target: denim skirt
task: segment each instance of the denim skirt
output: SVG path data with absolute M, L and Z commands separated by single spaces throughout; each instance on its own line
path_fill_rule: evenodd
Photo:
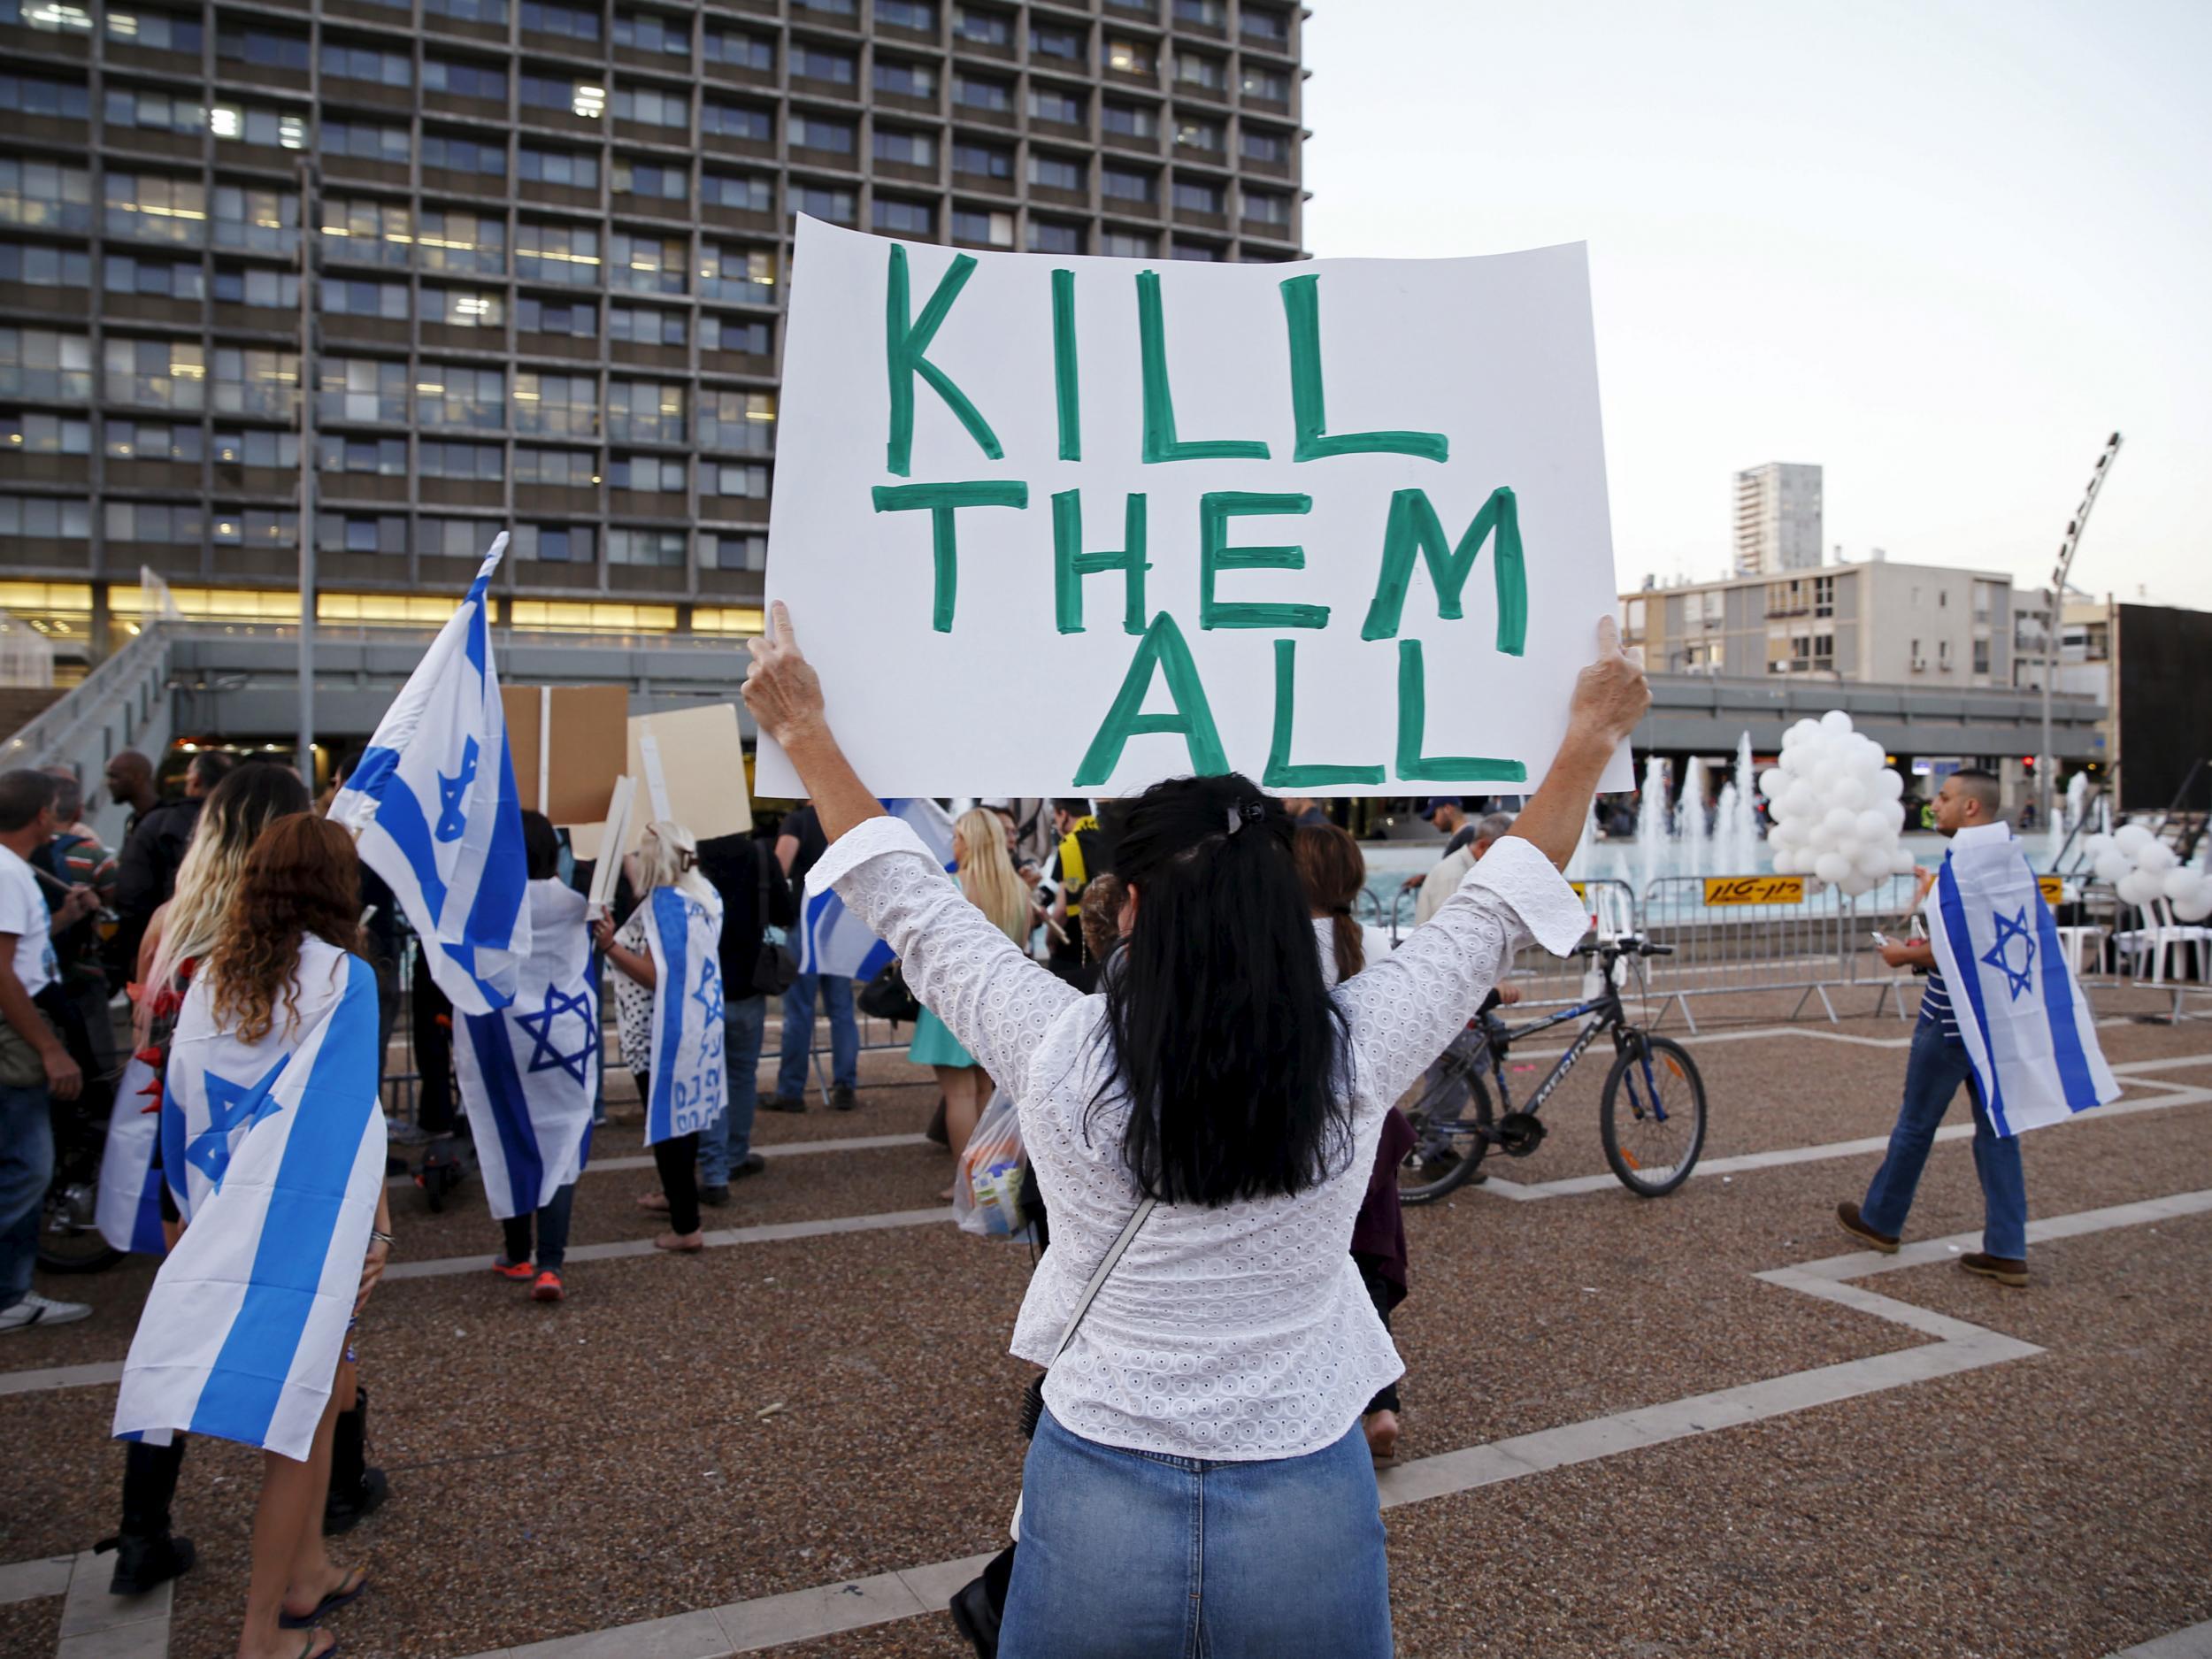
M 1002 1659 L 1388 1659 L 1392 1647 L 1385 1540 L 1371 1454 L 1357 1422 L 1333 1445 L 1297 1458 L 1214 1463 L 1125 1450 L 1084 1440 L 1060 1425 L 1048 1410 L 1043 1414 L 1025 1461 L 1020 1534 L 999 1647 Z

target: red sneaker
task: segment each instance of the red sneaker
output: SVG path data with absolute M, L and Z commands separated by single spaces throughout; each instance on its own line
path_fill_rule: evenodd
M 548 1270 L 537 1273 L 531 1293 L 534 1301 L 545 1302 L 557 1302 L 565 1300 L 565 1291 L 562 1281 L 557 1272 Z
M 502 1259 L 495 1259 L 491 1269 L 499 1277 L 511 1282 L 527 1283 L 533 1279 L 533 1269 L 528 1262 L 511 1263 Z

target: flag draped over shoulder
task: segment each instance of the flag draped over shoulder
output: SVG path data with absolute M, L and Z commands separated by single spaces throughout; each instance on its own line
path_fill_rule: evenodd
M 1923 907 L 1931 941 L 1993 1127 L 2006 1137 L 2056 1122 L 2116 1098 L 2120 1090 L 2100 1049 L 2093 1020 L 2027 860 L 2008 826 L 1998 824 L 1959 831 Z
M 155 1072 L 146 1061 L 134 1055 L 126 1065 L 118 1086 L 102 1161 L 96 1207 L 96 1223 L 105 1241 L 117 1249 L 159 1256 L 166 1248 L 158 1210 L 161 1178 L 154 1169 L 154 1152 L 158 1141 L 160 1087 Z
M 810 882 L 801 915 L 800 972 L 870 979 L 892 960 L 892 951 L 855 916 L 832 889 L 814 890 Z M 932 799 L 919 797 L 887 799 L 881 803 L 889 815 L 906 821 L 949 872 L 955 867 L 952 818 Z
M 156 1277 L 126 1362 L 113 1426 L 119 1437 L 165 1440 L 173 1430 L 230 1439 L 304 1461 L 334 1383 L 385 1171 L 385 1124 L 379 1100 L 377 987 L 369 964 L 311 938 L 299 953 L 296 1020 L 280 996 L 273 1029 L 254 1045 L 217 1027 L 209 976 L 201 974 L 188 994 L 173 1041 L 162 1113 L 164 1171 L 188 1226 Z
M 531 950 L 520 964 L 518 994 L 511 1005 L 490 1014 L 462 1016 L 462 1030 L 454 1048 L 455 1064 L 492 1213 L 499 1219 L 534 1213 L 580 1173 L 586 1160 L 599 1079 L 599 1016 L 584 897 L 556 879 L 539 879 L 528 883 Z
M 460 1013 L 488 1013 L 513 1001 L 520 962 L 530 949 L 520 817 L 489 634 L 488 587 L 508 539 L 497 536 L 470 589 L 384 716 L 363 758 L 332 806 L 330 817 L 355 832 L 361 858 L 390 886 L 423 946 L 434 979 Z
M 649 895 L 646 933 L 655 968 L 651 1071 L 645 1141 L 649 1146 L 703 1128 L 721 1116 L 726 1108 L 724 992 L 718 956 L 723 908 L 718 895 L 706 901 L 676 887 L 661 886 Z

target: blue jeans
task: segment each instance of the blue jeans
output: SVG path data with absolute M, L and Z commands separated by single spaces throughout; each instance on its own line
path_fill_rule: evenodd
M 1913 1036 L 1901 1112 L 1884 1162 L 1870 1187 L 1861 1210 L 1862 1219 L 1877 1233 L 1900 1236 L 1939 1126 L 1962 1082 L 1967 1087 L 1974 1120 L 1973 1156 L 1985 1199 L 1984 1252 L 2010 1261 L 2025 1258 L 2026 1204 L 2022 1160 L 2017 1139 L 1997 1136 L 1985 1110 L 1964 1044 L 1946 1039 L 1938 1022 L 1922 1021 Z
M 1300 1457 L 1250 1462 L 1209 1462 L 1123 1450 L 1084 1440 L 1064 1427 L 1045 1411 L 1025 1460 L 1020 1536 L 1000 1640 L 1002 1659 L 1387 1659 L 1393 1649 L 1384 1534 L 1371 1454 L 1357 1422 L 1333 1445 Z
M 725 1071 L 728 1090 L 728 1106 L 720 1118 L 700 1132 L 698 1162 L 700 1184 L 706 1187 L 726 1186 L 733 1168 L 742 1164 L 749 1156 L 757 1101 L 757 1079 L 766 1018 L 764 995 L 755 995 L 725 1002 Z
M 856 1087 L 858 1035 L 854 1010 L 852 980 L 846 976 L 800 974 L 784 995 L 780 1057 L 777 1092 L 780 1098 L 803 1100 L 807 1089 L 817 988 L 828 1011 L 832 1047 L 832 1080 L 834 1087 Z
M 48 1092 L 44 1086 L 27 1087 L 0 1085 L 0 1310 L 13 1306 L 29 1293 L 44 1211 L 44 1196 L 53 1173 L 54 1154 Z

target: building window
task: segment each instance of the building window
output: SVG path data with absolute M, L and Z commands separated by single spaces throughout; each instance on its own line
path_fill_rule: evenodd
M 617 12 L 614 23 L 614 43 L 618 46 L 687 58 L 691 55 L 691 27 L 689 19 L 652 12 Z
M 588 119 L 597 119 L 604 113 L 606 98 L 604 86 L 563 78 L 538 76 L 524 73 L 518 81 L 518 96 L 523 106 L 546 108 Z
M 409 208 L 404 202 L 326 196 L 322 202 L 322 250 L 332 256 L 403 267 L 408 264 L 414 239 L 411 234 Z
M 107 541 L 194 546 L 204 541 L 204 526 L 200 507 L 196 503 L 157 503 L 109 501 L 104 509 L 104 530 Z
M 953 170 L 958 174 L 1010 181 L 1013 176 L 1014 158 L 1012 150 L 999 147 L 967 142 L 956 142 L 952 148 Z
M 1834 614 L 1835 595 L 1835 578 L 1832 576 L 1819 576 L 1813 579 L 1813 614 L 1818 618 L 1832 618 Z
M 1083 96 L 1048 88 L 1032 88 L 1028 101 L 1029 114 L 1033 119 L 1067 126 L 1083 126 L 1087 119 L 1087 102 Z
M 506 269 L 503 217 L 488 217 L 462 211 L 426 209 L 421 215 L 417 242 L 421 270 L 442 273 L 501 275 Z
M 88 119 L 88 96 L 83 82 L 61 81 L 32 76 L 0 74 L 0 110 L 48 119 L 82 120 Z
M 1277 48 L 1286 48 L 1289 38 L 1289 24 L 1287 13 L 1248 4 L 1240 8 L 1240 31 L 1245 37 Z
M 579 286 L 597 286 L 601 264 L 597 228 L 565 224 L 536 223 L 526 220 L 517 223 L 516 273 L 521 278 Z
M 305 150 L 308 140 L 307 118 L 302 114 L 219 104 L 208 109 L 208 127 L 215 137 L 259 146 L 296 150 Z
M 506 0 L 424 0 L 424 12 L 430 15 L 440 15 L 459 21 L 472 23 L 491 27 L 503 27 L 509 19 Z M 392 4 L 395 0 L 377 0 L 378 4 Z M 404 10 L 403 0 L 395 9 Z
M 90 454 L 90 421 L 82 418 L 70 418 L 48 413 L 19 411 L 0 415 L 0 452 L 23 454 L 84 456 Z
M 878 58 L 873 68 L 873 87 L 878 93 L 921 100 L 933 100 L 937 91 L 936 72 L 929 65 L 902 61 Z
M 776 402 L 772 392 L 704 388 L 700 394 L 697 442 L 703 448 L 742 454 L 772 454 Z
M 1028 250 L 1034 253 L 1079 255 L 1083 250 L 1083 234 L 1081 226 L 1047 219 L 1032 218 L 1028 233 Z
M 613 113 L 618 119 L 676 129 L 687 129 L 690 122 L 689 92 L 667 89 L 618 88 L 613 96 Z
M 911 167 L 926 168 L 934 166 L 936 157 L 936 140 L 928 134 L 879 127 L 874 133 L 874 154 L 877 160 Z
M 1224 146 L 1223 128 L 1217 121 L 1194 118 L 1179 118 L 1176 125 L 1174 142 L 1177 147 L 1214 153 L 1221 152 Z
M 1288 227 L 1291 216 L 1289 198 L 1277 194 L 1247 189 L 1243 193 L 1243 217 L 1248 221 L 1276 227 Z
M 951 237 L 955 242 L 992 248 L 1011 248 L 1014 243 L 1014 216 L 1009 212 L 954 208 L 950 220 Z
M 1179 260 L 1196 262 L 1223 262 L 1225 257 L 1222 250 L 1213 245 L 1178 240 L 1171 257 Z
M 218 58 L 248 64 L 258 67 L 272 67 L 305 73 L 311 62 L 307 37 L 234 24 L 224 24 L 218 33 Z M 327 55 L 324 67 L 329 72 Z
M 206 368 L 203 348 L 196 342 L 110 337 L 104 342 L 103 398 L 107 402 L 182 410 L 200 410 L 205 405 Z
M 595 488 L 600 481 L 595 455 L 588 451 L 518 448 L 515 456 L 515 477 L 517 483 L 575 488 Z
M 856 77 L 856 61 L 853 56 L 800 42 L 793 45 L 789 60 L 792 77 L 822 81 L 842 86 L 853 86 Z
M 499 445 L 423 440 L 418 442 L 416 470 L 421 477 L 496 483 L 504 478 L 504 457 Z
M 319 419 L 328 420 L 402 423 L 407 421 L 407 371 L 404 362 L 325 357 L 320 362 L 316 409 Z
M 354 121 L 326 119 L 321 126 L 320 146 L 325 156 L 342 156 L 403 166 L 411 160 L 411 148 L 407 128 Z M 425 165 L 435 165 L 429 160 L 429 137 L 426 135 Z
M 281 549 L 296 547 L 298 540 L 298 516 L 296 511 L 264 508 L 217 507 L 211 523 L 211 536 L 215 544 Z
M 518 329 L 522 333 L 586 339 L 597 337 L 598 305 L 596 300 L 555 301 L 525 297 L 518 299 Z
M 611 242 L 610 287 L 634 291 L 680 295 L 687 291 L 688 240 L 615 232 Z
M 48 288 L 89 288 L 89 257 L 84 251 L 52 248 L 34 244 L 0 243 L 0 281 Z
M 926 0 L 876 0 L 875 17 L 879 24 L 907 29 L 918 33 L 934 34 L 936 27 L 935 6 Z
M 600 427 L 596 379 L 588 375 L 564 376 L 516 372 L 514 426 L 517 432 L 575 437 L 596 437 Z
M 298 434 L 255 429 L 228 432 L 217 430 L 213 442 L 213 457 L 219 468 L 295 471 L 299 464 Z M 139 435 L 143 442 L 147 428 L 140 427 Z M 196 459 L 196 433 L 195 431 L 196 452 L 190 458 Z
M 489 178 L 503 179 L 508 172 L 505 143 L 494 145 L 441 133 L 425 132 L 422 143 L 423 165 L 426 168 L 472 173 Z M 399 134 L 402 142 L 399 156 L 383 157 L 405 162 L 403 129 Z M 329 128 L 325 126 L 326 148 Z
M 0 26 L 26 27 L 46 33 L 90 35 L 93 22 L 89 12 L 81 7 L 50 0 L 35 0 L 27 7 L 23 0 L 0 0 Z
M 104 99 L 103 119 L 108 126 L 156 132 L 196 133 L 206 124 L 206 109 L 198 102 L 157 89 L 116 86 L 108 88 Z
M 1029 164 L 1029 182 L 1033 185 L 1079 194 L 1086 188 L 1086 162 L 1033 151 Z
M 701 247 L 700 290 L 701 297 L 764 304 L 774 303 L 775 265 L 773 250 L 723 246 L 710 243 Z
M 524 180 L 595 192 L 600 183 L 600 161 L 596 155 L 585 152 L 525 148 L 518 153 L 518 175 Z
M 653 307 L 610 306 L 607 334 L 610 341 L 678 348 L 685 346 L 687 339 L 686 315 L 683 311 Z
M 1087 58 L 1084 32 L 1077 29 L 1034 23 L 1030 31 L 1031 57 L 1064 64 L 1082 64 Z
M 120 11 L 111 9 L 105 13 L 107 35 L 111 40 L 146 49 L 199 57 L 203 49 L 204 35 L 201 19 L 153 11 Z
M 1102 195 L 1110 201 L 1137 204 L 1150 206 L 1157 205 L 1157 186 L 1155 175 L 1108 166 L 1102 169 L 1101 179 Z
M 1174 58 L 1174 78 L 1179 86 L 1217 92 L 1226 86 L 1225 68 L 1222 59 L 1207 55 L 1179 51 Z
M 666 568 L 682 568 L 686 559 L 686 534 L 680 530 L 610 528 L 606 534 L 608 563 Z
M 319 291 L 321 307 L 326 312 L 405 321 L 410 316 L 409 289 L 404 282 L 379 282 L 325 276 L 321 280 Z
M 714 569 L 757 572 L 764 569 L 767 537 L 757 533 L 734 534 L 724 533 L 707 536 L 702 549 L 703 563 L 710 563 Z
M 961 4 L 955 8 L 953 32 L 956 41 L 979 45 L 1010 48 L 1013 41 L 1013 22 L 1009 14 L 984 6 Z
M 1150 258 L 1156 256 L 1157 239 L 1150 234 L 1130 233 L 1109 230 L 1102 235 L 1100 251 L 1105 256 L 1133 258 Z
M 687 491 L 687 461 L 679 457 L 617 455 L 611 458 L 607 479 L 611 488 L 642 493 L 683 495 Z
M 320 66 L 323 77 L 357 81 L 400 88 L 413 87 L 413 65 L 406 55 L 325 39 L 320 52 Z M 442 75 L 434 83 L 431 71 L 440 66 L 426 63 L 425 66 L 426 90 L 455 91 L 459 88 L 443 84 Z M 499 76 L 502 96 L 504 84 L 503 73 Z
M 497 430 L 505 425 L 504 370 L 469 368 L 453 365 L 423 364 L 419 371 L 416 389 L 419 418 L 425 426 Z
M 789 142 L 794 149 L 811 149 L 840 155 L 855 154 L 856 141 L 856 127 L 849 122 L 795 113 L 788 119 Z
M 507 98 L 507 79 L 505 67 L 471 62 L 426 58 L 423 66 L 424 90 L 504 105 Z
M 109 171 L 104 175 L 104 221 L 108 235 L 182 245 L 200 246 L 205 239 L 206 196 L 199 180 Z
M 505 318 L 505 297 L 495 292 L 426 287 L 421 289 L 420 305 L 423 321 L 454 327 L 495 329 L 503 327 Z
M 104 449 L 108 457 L 115 459 L 197 464 L 203 457 L 202 429 L 196 425 L 165 425 L 110 419 L 104 423 Z M 268 437 L 296 435 L 269 433 Z M 293 464 L 296 465 L 296 448 L 293 452 Z M 221 437 L 219 434 L 218 445 L 219 460 Z
M 104 287 L 106 292 L 133 294 L 196 302 L 206 296 L 203 266 L 197 262 L 166 261 L 111 253 L 104 257 Z
M 735 176 L 704 173 L 701 180 L 701 203 L 733 211 L 766 214 L 772 211 L 774 190 L 772 180 L 751 175 Z M 886 134 L 879 133 L 877 141 L 879 154 Z
M 953 101 L 957 105 L 970 109 L 999 113 L 1010 113 L 1013 108 L 1012 83 L 995 78 L 961 73 L 955 74 L 953 81 Z
M 856 195 L 849 188 L 806 184 L 794 180 L 788 188 L 791 215 L 804 214 L 841 225 L 853 226 L 856 219 Z
M 587 11 L 547 3 L 543 0 L 524 0 L 519 12 L 522 29 L 592 42 L 599 41 L 601 27 L 600 13 L 595 10 Z
M 701 317 L 698 327 L 702 350 L 721 350 L 766 357 L 772 350 L 771 326 L 764 320 L 707 313 Z
M 703 36 L 703 55 L 708 62 L 719 63 L 733 67 L 772 73 L 775 66 L 775 44 L 773 39 L 735 31 L 726 32 L 710 27 Z
M 424 518 L 418 521 L 416 541 L 418 551 L 425 557 L 441 557 L 473 561 L 479 559 L 501 526 L 496 521 L 485 519 Z M 518 526 L 512 534 L 521 557 L 534 556 L 525 549 L 535 526 Z
M 1260 131 L 1247 127 L 1240 134 L 1240 150 L 1245 160 L 1265 165 L 1287 165 L 1291 143 L 1287 135 Z
M 1101 123 L 1105 133 L 1147 139 L 1156 138 L 1158 129 L 1157 112 L 1148 108 L 1107 100 L 1102 104 Z
M 1992 647 L 1990 640 L 1984 638 L 1977 638 L 1972 641 L 1971 672 L 1978 676 L 1986 676 L 1992 672 Z
M 82 541 L 89 537 L 90 503 L 84 499 L 61 499 L 50 497 L 26 497 L 0 495 L 0 537 Z
M 762 499 L 768 494 L 768 469 L 762 464 L 702 461 L 700 474 L 700 488 L 703 495 L 740 499 Z
M 1288 103 L 1288 82 L 1279 73 L 1247 65 L 1240 72 L 1240 85 L 1242 95 L 1247 98 L 1278 103 Z
M 688 166 L 641 163 L 618 157 L 614 164 L 613 189 L 616 194 L 639 196 L 662 200 L 687 203 L 689 193 Z
M 610 439 L 669 443 L 682 443 L 686 434 L 686 388 L 680 384 L 614 380 L 609 382 L 607 426 Z
M 1216 216 L 1224 215 L 1225 204 L 1223 188 L 1217 185 L 1198 180 L 1177 179 L 1172 185 L 1172 204 L 1177 210 Z
M 1174 0 L 1174 18 L 1177 22 L 1193 24 L 1204 27 L 1219 28 L 1225 27 L 1226 8 L 1222 0 Z
M 400 514 L 370 515 L 318 514 L 316 525 L 317 547 L 322 551 L 404 556 L 408 547 L 407 519 Z M 436 520 L 424 520 L 426 529 Z
M 402 438 L 363 438 L 334 434 L 319 434 L 316 443 L 318 469 L 324 472 L 382 476 L 404 477 L 408 472 L 407 442 Z
M 752 106 L 720 104 L 709 100 L 702 102 L 701 132 L 732 139 L 765 143 L 773 142 L 774 126 L 772 112 Z
M 927 204 L 877 196 L 872 203 L 872 228 L 879 234 L 933 240 L 935 234 L 934 209 Z

